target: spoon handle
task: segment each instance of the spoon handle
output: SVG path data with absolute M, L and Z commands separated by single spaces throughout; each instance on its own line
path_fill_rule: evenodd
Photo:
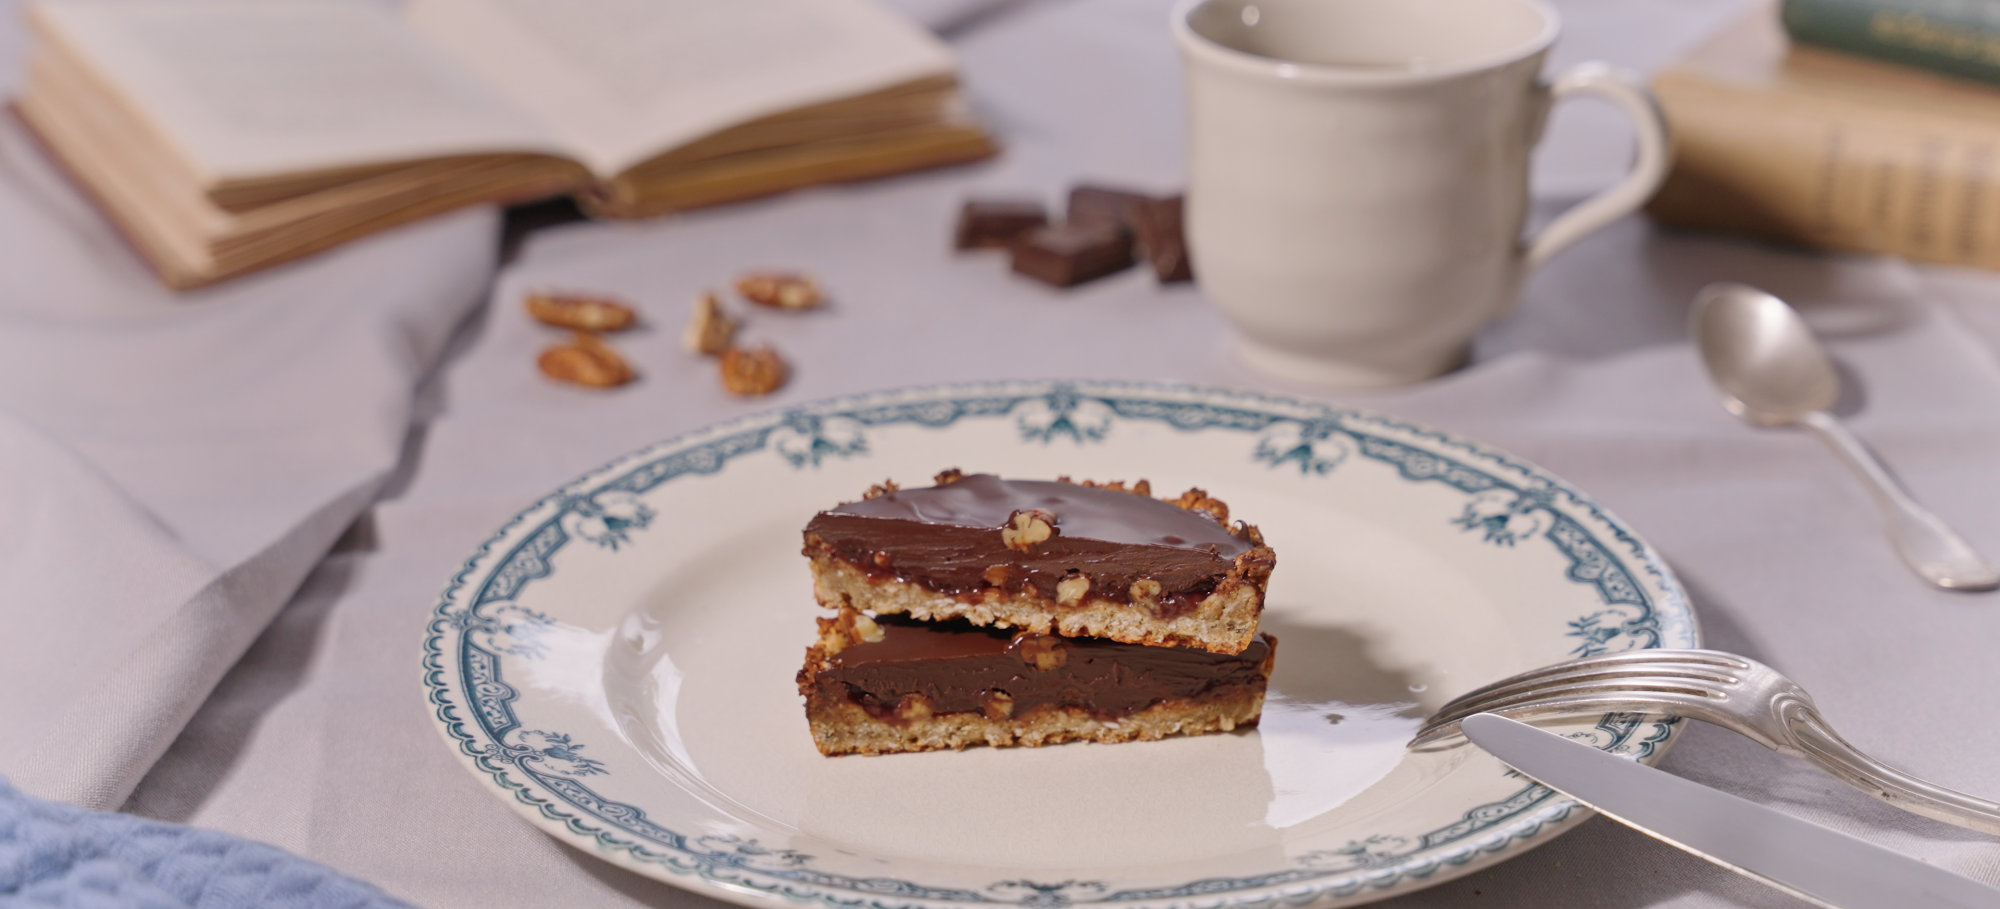
M 1904 561 L 1923 578 L 1937 586 L 1953 590 L 1982 591 L 2000 588 L 2000 574 L 1974 549 L 1938 517 L 1911 498 L 1858 438 L 1834 417 L 1823 411 L 1808 412 L 1801 422 L 1827 443 L 1869 488 L 1884 515 L 1887 533 Z

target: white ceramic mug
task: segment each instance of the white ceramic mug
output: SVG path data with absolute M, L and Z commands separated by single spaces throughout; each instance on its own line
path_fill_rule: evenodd
M 1291 378 L 1348 385 L 1395 384 L 1435 376 L 1461 364 L 1477 329 L 1511 308 L 1525 274 L 1558 250 L 1642 205 L 1664 176 L 1667 160 L 1666 128 L 1650 95 L 1633 79 L 1602 64 L 1581 64 L 1546 82 L 1539 74 L 1560 27 L 1555 12 L 1538 0 L 1184 0 L 1170 21 L 1185 62 L 1191 136 L 1186 228 L 1197 281 L 1235 326 L 1242 355 L 1260 369 Z M 1554 99 L 1573 94 L 1597 95 L 1620 107 L 1637 126 L 1638 155 L 1625 179 L 1561 215 L 1532 239 L 1524 238 L 1529 161 Z

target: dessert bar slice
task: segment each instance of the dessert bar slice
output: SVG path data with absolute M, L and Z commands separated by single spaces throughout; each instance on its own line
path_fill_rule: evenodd
M 1195 489 L 1176 500 L 1154 499 L 1143 480 L 1129 491 L 1124 485 L 1015 480 L 947 471 L 932 488 L 875 487 L 866 498 L 820 513 L 806 526 L 804 553 L 811 561 L 816 597 L 823 606 L 933 620 L 963 618 L 975 624 L 1139 644 L 1188 646 L 1230 655 L 1252 643 L 1275 557 L 1255 527 L 1241 523 L 1226 527 L 1227 506 Z
M 921 622 L 901 617 L 871 618 L 843 608 L 835 618 L 820 619 L 821 639 L 809 649 L 798 680 L 815 744 L 824 755 L 865 754 L 963 748 L 970 745 L 1035 746 L 1071 741 L 1119 742 L 1228 731 L 1257 723 L 1274 660 L 1275 640 L 1259 633 L 1239 654 L 1228 655 L 1188 648 L 1146 646 L 975 626 L 963 621 Z

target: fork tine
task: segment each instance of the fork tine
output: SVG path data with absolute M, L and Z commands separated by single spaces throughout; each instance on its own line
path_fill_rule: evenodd
M 1419 730 L 1410 747 L 1418 747 L 1455 736 L 1460 719 L 1482 712 L 1501 712 L 1516 718 L 1582 715 L 1621 709 L 1659 711 L 1676 706 L 1690 706 L 1722 696 L 1722 691 L 1735 684 L 1754 665 L 1730 653 L 1696 649 L 1642 649 L 1573 660 L 1529 670 L 1460 695 L 1440 708 Z
M 1580 696 L 1559 701 L 1529 701 L 1506 707 L 1484 711 L 1529 723 L 1561 719 L 1588 719 L 1615 712 L 1628 712 L 1675 716 L 1681 716 L 1671 709 L 1674 705 L 1634 695 L 1630 692 L 1613 691 Z M 1463 716 L 1446 722 L 1433 722 L 1420 729 L 1407 746 L 1418 751 L 1442 750 L 1466 743 L 1459 725 Z
M 1644 649 L 1584 658 L 1556 663 L 1523 672 L 1467 693 L 1469 695 L 1497 687 L 1601 668 L 1623 667 L 1635 663 L 1656 663 L 1662 666 L 1688 669 L 1705 668 L 1735 673 L 1749 670 L 1752 665 L 1733 655 L 1715 651 L 1692 650 Z
M 1463 694 L 1440 708 L 1440 714 L 1465 705 L 1587 682 L 1610 682 L 1622 679 L 1675 679 L 1714 686 L 1727 686 L 1738 681 L 1738 674 L 1701 664 L 1623 660 L 1616 663 L 1579 661 L 1516 676 Z
M 1592 679 L 1505 693 L 1447 705 L 1432 716 L 1427 725 L 1450 722 L 1481 712 L 1498 711 L 1523 705 L 1600 694 L 1630 694 L 1634 699 L 1663 700 L 1674 697 L 1705 700 L 1718 698 L 1722 693 L 1715 687 L 1683 677 L 1649 676 L 1620 676 L 1615 678 Z

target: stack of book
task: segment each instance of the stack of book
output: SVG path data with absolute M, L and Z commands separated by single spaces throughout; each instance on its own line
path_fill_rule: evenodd
M 960 98 L 952 52 L 928 32 L 867 0 L 410 0 L 399 7 L 332 0 L 44 0 L 30 9 L 34 38 L 28 81 L 13 108 L 173 287 L 193 287 L 300 256 L 385 227 L 469 203 L 571 194 L 595 216 L 636 217 L 815 185 L 985 157 L 995 150 Z
M 2000 85 L 2000 0 L 1784 0 L 1780 9 L 1764 7 L 1656 77 L 1654 88 L 1673 131 L 1677 157 L 1671 175 L 1648 209 L 1657 220 L 1672 226 L 1731 231 L 1837 250 L 1895 254 L 1926 261 L 2000 268 Z

